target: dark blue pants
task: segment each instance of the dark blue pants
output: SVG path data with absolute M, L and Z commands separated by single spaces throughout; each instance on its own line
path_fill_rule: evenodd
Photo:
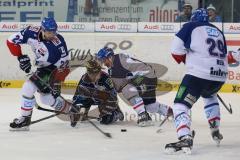
M 174 101 L 174 103 L 180 103 L 185 105 L 190 108 L 192 107 L 192 106 L 199 98 L 201 96 L 204 98 L 210 98 L 219 91 L 224 83 L 225 82 L 213 81 L 200 78 L 190 75 L 186 74 L 188 75 L 185 75 L 181 83 Z

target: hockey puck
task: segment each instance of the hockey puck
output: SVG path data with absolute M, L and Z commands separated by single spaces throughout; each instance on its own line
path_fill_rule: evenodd
M 127 129 L 121 129 L 121 132 L 127 132 Z

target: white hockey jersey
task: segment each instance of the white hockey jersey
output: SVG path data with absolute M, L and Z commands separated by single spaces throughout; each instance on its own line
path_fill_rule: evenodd
M 209 23 L 197 22 L 191 22 L 184 24 L 180 31 L 176 34 L 172 44 L 171 53 L 174 55 L 186 55 L 185 64 L 187 69 L 186 74 L 188 74 L 204 79 L 216 81 L 220 81 L 224 82 L 226 80 L 228 71 L 227 66 L 228 66 L 227 59 L 227 48 L 225 38 L 222 32 L 215 26 Z
M 40 31 L 40 27 L 36 26 L 30 26 L 12 35 L 8 38 L 8 42 L 11 43 L 18 45 L 25 44 L 27 44 L 31 46 L 33 53 L 34 51 L 35 61 L 35 65 L 40 68 L 43 67 L 50 66 L 48 65 L 54 64 L 56 67 L 61 68 L 65 67 L 68 65 L 69 57 L 67 48 L 66 43 L 63 37 L 59 34 L 56 35 L 53 40 L 49 41 L 41 40 L 40 36 L 41 32 Z M 12 46 L 10 47 L 16 47 L 14 46 L 10 45 Z

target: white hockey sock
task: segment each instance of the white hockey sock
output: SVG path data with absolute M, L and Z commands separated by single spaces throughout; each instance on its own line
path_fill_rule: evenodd
M 164 104 L 162 104 L 156 101 L 155 103 L 149 104 L 145 106 L 147 111 L 151 113 L 159 113 L 161 115 L 166 116 L 168 113 L 169 106 L 168 106 Z
M 140 102 L 133 106 L 133 108 L 137 113 L 138 114 L 139 114 L 145 111 L 144 104 L 142 100 L 141 102 Z
M 188 107 L 184 105 L 179 103 L 175 103 L 173 106 L 173 110 L 175 126 L 177 130 L 178 137 L 181 137 L 186 135 L 190 135 L 191 133 L 190 131 L 191 121 L 190 117 L 188 113 L 189 113 L 189 109 Z
M 219 104 L 217 100 L 217 97 L 212 97 L 214 98 L 204 98 L 205 105 L 204 109 L 205 111 L 206 117 L 208 120 L 208 122 L 210 126 L 210 128 L 219 128 L 220 124 L 220 109 Z
M 30 98 L 23 96 L 22 95 L 21 104 L 21 116 L 27 116 L 31 115 L 33 108 L 36 102 L 35 99 L 35 97 Z

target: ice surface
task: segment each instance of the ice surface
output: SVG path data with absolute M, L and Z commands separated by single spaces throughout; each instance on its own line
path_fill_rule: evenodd
M 193 109 L 193 119 L 192 128 L 197 132 L 194 141 L 194 146 L 192 155 L 184 155 L 180 154 L 174 155 L 166 155 L 164 152 L 164 147 L 166 143 L 177 141 L 174 124 L 170 121 L 163 125 L 161 133 L 155 133 L 160 122 L 156 122 L 156 126 L 141 128 L 136 126 L 136 120 L 120 122 L 114 125 L 105 126 L 95 122 L 100 127 L 106 132 L 110 132 L 114 138 L 110 139 L 105 137 L 94 128 L 87 122 L 79 124 L 76 128 L 71 128 L 68 122 L 64 122 L 56 118 L 54 118 L 32 125 L 29 132 L 10 132 L 8 127 L 10 121 L 19 116 L 20 112 L 20 89 L 0 89 L 0 102 L 1 106 L 0 117 L 0 160 L 81 160 L 79 159 L 87 160 L 156 160 L 189 160 L 193 159 L 206 160 L 214 159 L 221 160 L 239 160 L 240 154 L 240 108 L 239 104 L 240 94 L 220 94 L 225 101 L 231 103 L 233 108 L 233 115 L 228 114 L 226 110 L 222 107 L 222 120 L 221 131 L 224 137 L 221 146 L 217 147 L 211 138 L 207 123 L 203 109 L 203 103 L 201 99 L 196 103 Z M 157 97 L 163 103 L 172 104 L 176 91 Z M 51 114 L 35 109 L 33 115 L 33 120 L 46 116 Z M 135 112 L 122 101 L 120 101 L 120 105 L 123 110 L 129 114 Z M 127 132 L 121 132 L 121 129 L 127 129 Z

